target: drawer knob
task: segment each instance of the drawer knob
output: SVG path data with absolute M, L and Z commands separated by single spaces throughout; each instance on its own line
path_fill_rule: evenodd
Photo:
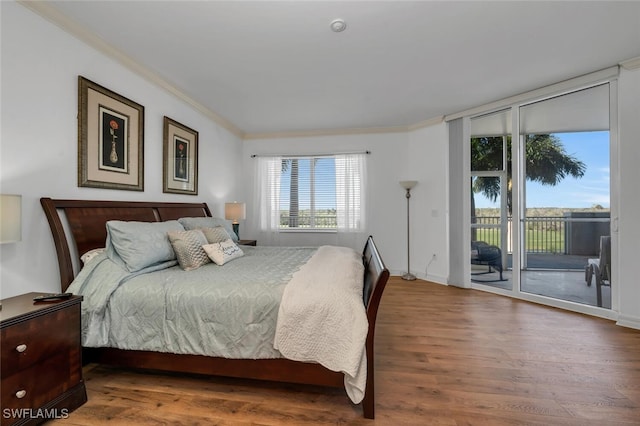
M 16 349 L 17 352 L 22 353 L 26 351 L 27 347 L 27 345 L 25 344 L 21 344 L 17 346 Z
M 20 399 L 24 398 L 26 395 L 26 390 L 20 390 L 16 392 L 15 396 Z

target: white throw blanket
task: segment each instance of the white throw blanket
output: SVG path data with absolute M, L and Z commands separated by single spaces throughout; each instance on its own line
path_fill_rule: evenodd
M 343 372 L 346 392 L 354 403 L 362 402 L 366 385 L 367 364 L 365 343 L 368 331 L 368 322 L 363 302 L 363 279 L 364 269 L 360 255 L 351 248 L 330 246 L 322 246 L 307 263 L 296 272 L 285 288 L 279 310 L 274 345 L 286 358 L 306 362 L 316 362 L 333 371 Z

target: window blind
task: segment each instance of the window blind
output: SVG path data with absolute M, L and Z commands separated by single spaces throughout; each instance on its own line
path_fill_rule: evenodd
M 524 105 L 520 107 L 520 134 L 546 134 L 566 132 L 581 132 L 609 130 L 609 84 L 605 83 L 596 86 L 560 95 Z M 471 137 L 484 137 L 508 135 L 512 134 L 511 117 L 511 109 L 504 110 L 476 117 L 471 120 Z
M 262 216 L 275 216 L 278 230 L 361 230 L 364 226 L 363 208 L 364 204 L 364 154 L 341 154 L 337 155 L 303 156 L 262 158 L 258 159 L 271 165 L 260 168 L 264 182 L 271 182 L 268 191 L 262 191 L 261 208 Z M 264 223 L 271 221 L 263 221 L 262 229 L 266 230 Z

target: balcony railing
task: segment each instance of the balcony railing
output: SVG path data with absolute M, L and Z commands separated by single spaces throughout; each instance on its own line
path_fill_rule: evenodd
M 582 217 L 576 218 L 569 214 L 562 216 L 527 217 L 525 221 L 526 253 L 568 254 L 589 255 L 597 254 L 600 235 L 609 235 L 608 229 L 609 219 L 608 212 L 596 216 Z M 329 213 L 312 215 L 304 214 L 292 218 L 287 214 L 280 214 L 280 229 L 337 229 L 337 215 Z M 484 241 L 491 245 L 502 247 L 501 238 L 502 229 L 499 216 L 477 216 L 472 218 L 472 240 Z M 511 239 L 507 237 L 507 253 L 512 253 Z M 508 217 L 506 229 L 512 230 L 512 217 Z
M 575 254 L 581 255 L 588 254 L 596 254 L 598 250 L 598 243 L 600 235 L 609 235 L 609 213 L 577 217 L 569 213 L 564 216 L 527 217 L 524 222 L 526 253 Z M 472 218 L 472 240 L 484 241 L 492 245 L 502 247 L 501 238 L 502 229 L 499 216 L 478 216 Z M 512 230 L 512 217 L 508 217 L 506 229 Z M 508 253 L 512 253 L 511 240 L 507 237 Z
M 301 215 L 296 217 L 292 217 L 288 215 L 282 214 L 280 216 L 280 229 L 296 229 L 300 228 L 311 229 L 337 229 L 337 214 L 331 214 Z

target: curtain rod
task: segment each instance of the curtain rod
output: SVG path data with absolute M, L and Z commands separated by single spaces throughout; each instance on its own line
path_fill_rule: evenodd
M 371 154 L 371 151 L 367 150 L 366 151 L 352 152 L 339 152 L 327 154 L 328 153 L 320 154 L 288 154 L 284 155 L 274 154 L 253 154 L 250 156 L 251 158 L 262 157 L 281 157 L 285 158 L 302 157 L 313 157 L 334 156 L 339 155 L 362 154 Z

